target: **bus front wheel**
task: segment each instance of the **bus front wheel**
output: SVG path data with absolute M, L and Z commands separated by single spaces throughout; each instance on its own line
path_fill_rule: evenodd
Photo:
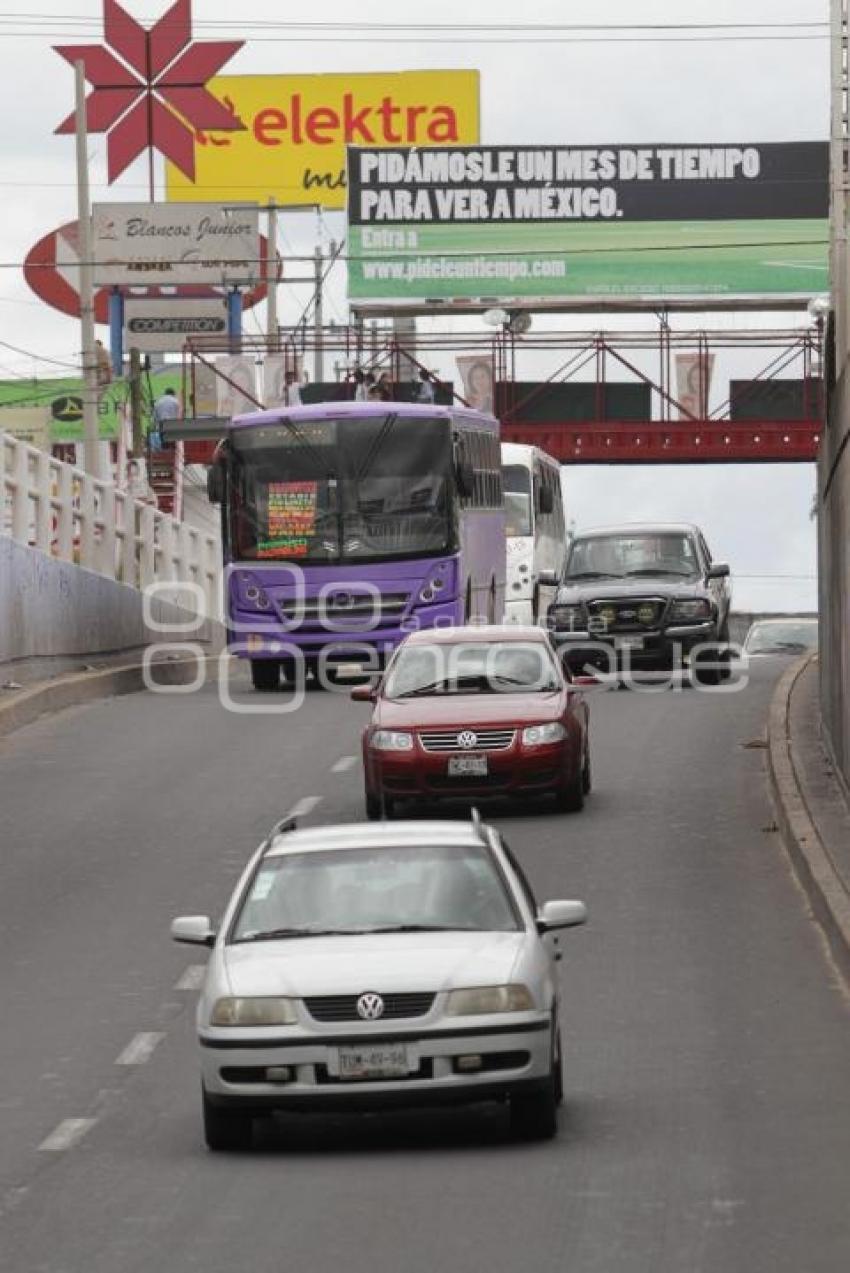
M 251 664 L 251 677 L 253 686 L 256 690 L 268 692 L 276 690 L 279 686 L 280 674 L 280 667 L 278 662 L 273 660 L 264 660 L 252 659 Z

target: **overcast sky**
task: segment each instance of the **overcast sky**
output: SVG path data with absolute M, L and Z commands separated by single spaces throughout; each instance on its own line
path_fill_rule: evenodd
M 481 70 L 482 140 L 491 143 L 758 142 L 825 139 L 828 135 L 829 65 L 827 40 L 751 40 L 699 42 L 638 42 L 638 37 L 578 43 L 576 37 L 532 43 L 495 42 L 496 32 L 466 38 L 423 31 L 404 43 L 386 42 L 379 26 L 373 39 L 302 41 L 281 30 L 261 39 L 240 29 L 239 20 L 306 20 L 305 8 L 264 0 L 193 0 L 198 38 L 247 38 L 247 44 L 226 68 L 228 74 L 456 67 Z M 689 518 L 702 523 L 716 556 L 730 559 L 736 578 L 736 601 L 741 607 L 808 608 L 814 606 L 814 529 L 809 517 L 815 475 L 809 465 L 658 468 L 575 468 L 568 479 L 572 515 L 579 524 L 628 518 Z M 9 30 L 31 29 L 38 10 L 25 22 L 9 22 L 0 10 L 0 87 L 4 122 L 0 138 L 0 186 L 3 196 L 0 261 L 19 263 L 38 238 L 76 216 L 73 137 L 54 137 L 53 130 L 73 106 L 73 70 L 51 50 L 51 43 L 99 42 L 100 0 L 51 0 L 43 9 L 54 18 L 36 38 L 16 38 Z M 828 0 L 526 0 L 429 0 L 427 7 L 390 0 L 313 0 L 308 17 L 314 21 L 413 22 L 426 12 L 431 23 L 801 22 L 828 19 Z M 42 305 L 29 291 L 18 268 L 0 270 L 0 340 L 44 357 L 75 361 L 79 355 L 79 326 Z M 344 234 L 342 217 L 304 212 L 283 218 L 283 255 Z M 105 141 L 92 136 L 90 148 L 93 198 L 145 198 L 145 163 L 136 163 L 111 190 L 105 185 Z M 0 376 L 49 375 L 52 366 L 0 346 Z M 166 10 L 166 0 L 126 0 L 125 8 L 147 23 Z M 340 320 L 346 316 L 343 275 L 331 290 L 330 314 Z M 298 314 L 306 294 L 284 288 L 282 319 Z M 91 17 L 84 37 L 60 17 Z M 233 23 L 227 28 L 204 29 L 205 20 Z M 586 320 L 588 330 L 602 325 L 598 314 Z

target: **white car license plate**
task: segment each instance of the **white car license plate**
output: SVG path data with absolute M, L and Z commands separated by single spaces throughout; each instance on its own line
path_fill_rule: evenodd
M 407 1047 L 403 1045 L 367 1045 L 362 1047 L 342 1047 L 338 1049 L 339 1076 L 341 1080 L 357 1080 L 399 1077 L 410 1073 L 410 1061 Z
M 645 638 L 638 636 L 632 637 L 618 637 L 617 644 L 619 648 L 624 649 L 643 650 L 645 647 Z
M 465 755 L 448 758 L 448 776 L 486 776 L 488 772 L 488 763 L 486 755 Z

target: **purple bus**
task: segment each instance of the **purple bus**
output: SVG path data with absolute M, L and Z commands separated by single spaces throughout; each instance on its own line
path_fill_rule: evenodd
M 278 687 L 281 671 L 290 679 L 301 657 L 310 671 L 345 662 L 366 663 L 375 670 L 410 630 L 502 620 L 505 589 L 505 537 L 498 420 L 470 409 L 372 401 L 329 403 L 243 415 L 232 420 L 209 474 L 209 498 L 222 506 L 223 555 L 227 569 L 226 602 L 230 652 L 250 659 L 253 685 L 263 691 Z

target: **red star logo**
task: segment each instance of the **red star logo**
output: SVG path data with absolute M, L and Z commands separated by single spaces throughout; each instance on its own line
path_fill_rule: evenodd
M 71 64 L 83 61 L 86 78 L 94 90 L 85 101 L 88 131 L 108 134 L 108 179 L 111 184 L 147 148 L 157 149 L 191 180 L 195 178 L 194 130 L 234 131 L 244 129 L 244 124 L 206 89 L 205 85 L 243 45 L 244 41 L 191 42 L 191 0 L 178 0 L 149 30 L 141 26 L 114 0 L 104 0 L 104 33 L 106 45 L 61 46 L 54 49 Z M 73 113 L 55 130 L 59 134 L 75 133 L 75 117 Z

